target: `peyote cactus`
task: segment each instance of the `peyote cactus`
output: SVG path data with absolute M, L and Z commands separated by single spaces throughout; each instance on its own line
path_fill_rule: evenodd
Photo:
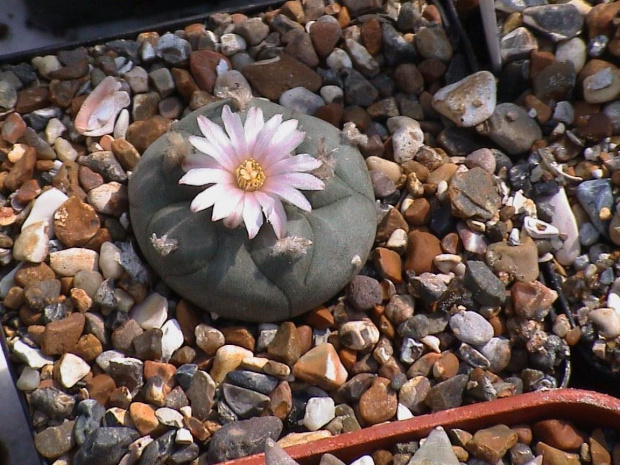
M 222 110 L 231 101 L 223 101 L 210 104 L 188 115 L 147 149 L 135 170 L 129 184 L 130 212 L 135 235 L 145 257 L 162 279 L 179 294 L 203 309 L 227 318 L 249 321 L 275 321 L 296 316 L 314 308 L 334 296 L 359 271 L 371 248 L 377 228 L 373 192 L 364 162 L 357 149 L 342 142 L 339 131 L 331 125 L 314 117 L 297 113 L 264 100 L 253 99 L 249 107 L 259 107 L 266 119 L 281 113 L 284 121 L 295 118 L 307 136 L 294 152 L 310 154 L 324 163 L 312 173 L 323 180 L 325 189 L 308 191 L 308 187 L 299 187 L 311 205 L 309 212 L 285 202 L 286 230 L 278 229 L 264 208 L 264 223 L 271 222 L 273 227 L 264 225 L 259 229 L 240 226 L 244 221 L 213 221 L 213 208 L 200 209 L 192 202 L 205 188 L 178 183 L 199 155 L 188 136 L 200 134 L 197 119 L 200 114 L 222 127 Z M 312 184 L 316 189 L 324 185 L 317 178 Z M 236 169 L 236 176 L 246 175 L 245 171 Z M 244 121 L 248 111 L 238 113 Z M 306 163 L 312 167 L 320 163 Z

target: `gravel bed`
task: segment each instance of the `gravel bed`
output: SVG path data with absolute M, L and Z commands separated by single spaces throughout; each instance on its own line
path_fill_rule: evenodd
M 242 14 L 215 14 L 205 23 L 166 33 L 144 32 L 134 40 L 118 40 L 0 67 L 0 243 L 2 324 L 18 374 L 17 387 L 25 392 L 32 414 L 37 449 L 50 464 L 208 464 L 257 452 L 267 436 L 283 445 L 302 443 L 376 424 L 477 402 L 560 386 L 570 347 L 580 343 L 612 371 L 620 370 L 620 282 L 616 279 L 620 220 L 616 207 L 620 177 L 617 135 L 620 131 L 620 71 L 616 66 L 620 41 L 616 34 L 620 2 L 593 6 L 584 1 L 528 6 L 516 0 L 497 0 L 504 66 L 497 80 L 487 70 L 467 74 L 465 55 L 444 28 L 441 11 L 433 4 L 374 0 L 290 0 L 279 9 L 248 17 Z M 189 112 L 224 97 L 241 101 L 253 95 L 317 117 L 343 129 L 343 139 L 359 148 L 366 161 L 377 202 L 377 234 L 371 255 L 352 282 L 336 298 L 292 321 L 256 324 L 219 319 L 217 307 L 203 311 L 173 293 L 140 256 L 128 213 L 127 182 L 145 149 Z M 96 87 L 109 98 L 94 118 L 78 117 L 86 99 Z M 474 3 L 458 6 L 464 22 L 474 13 Z M 569 313 L 552 310 L 562 300 Z

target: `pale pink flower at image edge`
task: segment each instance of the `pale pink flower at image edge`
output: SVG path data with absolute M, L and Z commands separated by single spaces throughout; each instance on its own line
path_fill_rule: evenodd
M 191 201 L 190 209 L 195 212 L 213 207 L 212 221 L 223 220 L 225 225 L 232 228 L 245 224 L 250 239 L 254 238 L 263 224 L 263 215 L 272 226 L 279 240 L 286 235 L 287 219 L 282 202 L 287 202 L 307 212 L 311 211 L 311 205 L 300 190 L 324 190 L 324 182 L 308 172 L 320 167 L 322 162 L 307 154 L 292 155 L 292 151 L 300 145 L 305 137 L 305 133 L 297 129 L 298 121 L 294 119 L 283 121 L 282 115 L 278 114 L 265 122 L 261 108 L 255 107 L 250 108 L 244 125 L 238 114 L 232 112 L 229 106 L 223 106 L 222 118 L 226 131 L 202 115 L 197 118 L 198 126 L 205 137 L 189 136 L 189 142 L 201 153 L 189 155 L 182 166 L 187 172 L 178 183 L 197 186 L 210 185 Z

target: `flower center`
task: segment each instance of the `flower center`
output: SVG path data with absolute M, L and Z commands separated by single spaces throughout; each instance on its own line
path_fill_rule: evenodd
M 258 162 L 252 158 L 250 158 L 245 160 L 236 168 L 235 173 L 237 183 L 240 188 L 246 191 L 252 192 L 261 188 L 265 181 L 266 177 L 262 168 Z

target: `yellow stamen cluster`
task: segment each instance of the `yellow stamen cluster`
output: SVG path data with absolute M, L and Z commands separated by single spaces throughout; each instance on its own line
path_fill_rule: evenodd
M 252 158 L 250 158 L 245 160 L 236 168 L 235 173 L 237 183 L 240 188 L 246 191 L 251 192 L 258 190 L 262 187 L 266 179 L 264 171 L 258 162 Z

